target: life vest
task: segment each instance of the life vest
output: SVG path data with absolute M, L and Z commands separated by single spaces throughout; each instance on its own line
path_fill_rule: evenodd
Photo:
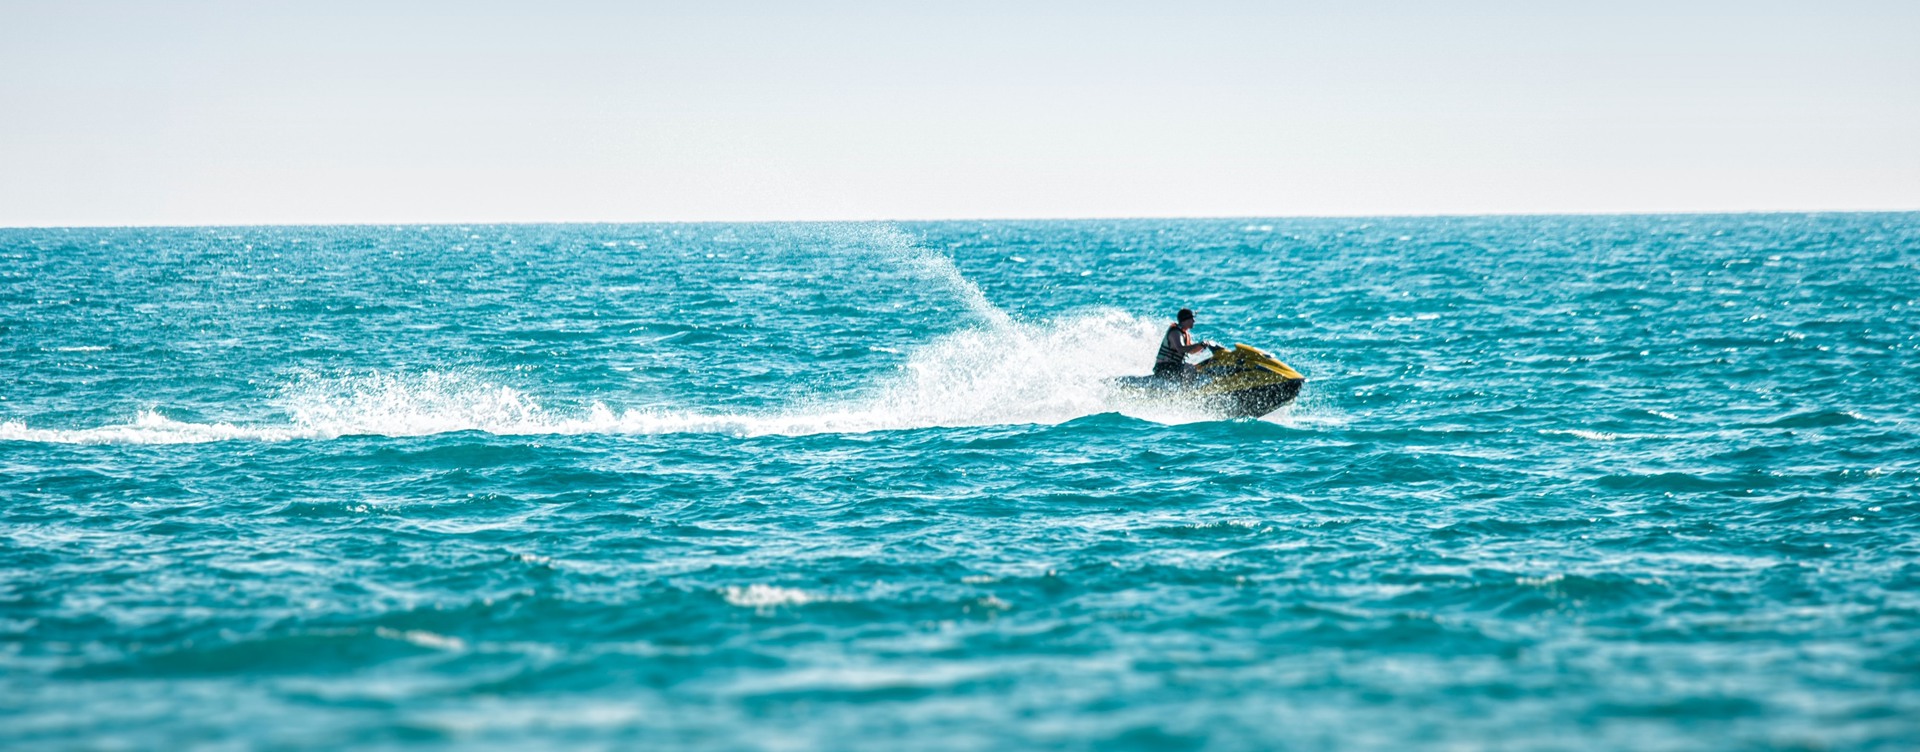
M 1156 356 L 1155 365 L 1172 364 L 1176 365 L 1185 363 L 1187 355 L 1186 348 L 1190 346 L 1190 341 L 1177 323 L 1170 325 L 1167 335 L 1163 339 Z

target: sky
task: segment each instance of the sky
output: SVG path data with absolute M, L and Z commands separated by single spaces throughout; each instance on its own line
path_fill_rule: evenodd
M 1920 209 L 1920 2 L 1207 2 L 517 2 L 129 2 L 0 0 L 0 226 L 1290 216 Z

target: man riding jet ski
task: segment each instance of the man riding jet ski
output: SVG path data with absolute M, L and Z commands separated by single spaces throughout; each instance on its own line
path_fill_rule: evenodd
M 1194 319 L 1193 311 L 1183 308 L 1161 341 L 1152 376 L 1122 377 L 1114 380 L 1115 386 L 1128 397 L 1150 402 L 1184 404 L 1226 417 L 1260 417 L 1294 400 L 1305 381 L 1302 375 L 1266 352 L 1240 343 L 1228 349 L 1211 342 L 1192 343 L 1190 333 Z M 1186 356 L 1210 350 L 1211 357 L 1196 365 L 1186 364 Z
M 1155 377 L 1191 380 L 1197 367 L 1185 362 L 1187 356 L 1220 349 L 1217 344 L 1210 342 L 1193 343 L 1190 334 L 1195 318 L 1192 310 L 1183 308 L 1178 313 L 1176 323 L 1170 325 L 1164 336 L 1157 353 L 1153 371 Z

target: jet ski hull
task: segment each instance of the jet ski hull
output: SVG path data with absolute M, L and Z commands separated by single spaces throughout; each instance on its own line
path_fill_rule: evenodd
M 1123 395 L 1140 401 L 1193 407 L 1227 418 L 1256 418 L 1272 412 L 1296 399 L 1305 383 L 1303 376 L 1263 351 L 1246 345 L 1237 345 L 1231 350 L 1218 351 L 1211 359 L 1198 364 L 1191 378 L 1123 377 L 1114 380 L 1114 385 Z
M 1298 396 L 1305 380 L 1290 380 L 1229 392 L 1217 398 L 1226 402 L 1221 411 L 1233 417 L 1257 418 L 1272 412 L 1291 402 Z

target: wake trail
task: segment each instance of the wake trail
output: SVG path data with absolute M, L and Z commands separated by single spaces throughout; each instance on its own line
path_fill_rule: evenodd
M 404 437 L 467 431 L 512 435 L 720 433 L 740 436 L 801 435 L 1007 424 L 1053 424 L 1113 410 L 1108 378 L 1142 371 L 1140 353 L 1150 351 L 1158 324 L 1117 311 L 1103 309 L 1036 324 L 1014 322 L 965 328 L 910 349 L 900 370 L 849 396 L 816 398 L 763 412 L 639 409 L 616 410 L 599 401 L 567 406 L 464 370 L 296 376 L 272 402 L 288 419 L 272 425 L 180 421 L 148 408 L 127 423 L 74 429 L 32 427 L 19 420 L 0 422 L 0 441 L 84 444 L 169 444 L 243 440 L 264 441 L 317 440 L 366 435 Z M 1137 416 L 1177 423 L 1205 416 L 1142 414 Z
M 992 303 L 980 287 L 961 273 L 951 257 L 920 246 L 905 234 L 884 225 L 847 239 L 954 294 L 978 321 L 910 348 L 900 370 L 848 395 L 817 397 L 762 412 L 643 409 L 615 410 L 601 401 L 560 405 L 469 370 L 338 375 L 300 374 L 281 389 L 274 404 L 287 416 L 284 423 L 260 425 L 179 421 L 148 408 L 127 423 L 76 429 L 36 428 L 19 421 L 0 422 L 0 441 L 83 444 L 169 444 L 243 440 L 260 441 L 323 440 L 346 436 L 411 437 L 473 430 L 498 435 L 671 434 L 800 435 L 1014 424 L 1056 424 L 1109 411 L 1167 424 L 1212 420 L 1205 414 L 1173 407 L 1130 404 L 1118 399 L 1108 381 L 1115 376 L 1143 374 L 1164 323 L 1111 308 L 1086 310 L 1048 321 L 1022 322 Z

